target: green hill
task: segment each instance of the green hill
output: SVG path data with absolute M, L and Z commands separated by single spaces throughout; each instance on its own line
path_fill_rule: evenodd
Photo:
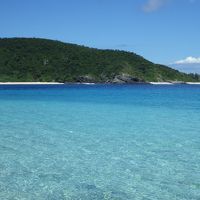
M 24 38 L 4 38 L 0 40 L 0 82 L 13 81 L 47 81 L 70 82 L 115 82 L 117 83 L 145 81 L 199 81 L 199 76 L 190 74 L 190 75 L 182 73 L 178 71 L 162 65 L 155 64 L 133 53 L 116 50 L 102 50 L 71 44 L 46 39 Z

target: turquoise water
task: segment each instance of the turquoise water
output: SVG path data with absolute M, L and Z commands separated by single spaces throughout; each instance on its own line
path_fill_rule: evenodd
M 133 85 L 74 85 L 62 86 L 0 86 L 0 199 L 7 200 L 95 200 L 200 200 L 200 86 L 179 85 L 173 86 Z

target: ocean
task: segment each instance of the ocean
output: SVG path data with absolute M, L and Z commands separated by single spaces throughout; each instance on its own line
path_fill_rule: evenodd
M 126 85 L 80 85 L 0 85 L 0 199 L 5 200 L 200 200 L 200 85 L 150 85 L 146 84 Z

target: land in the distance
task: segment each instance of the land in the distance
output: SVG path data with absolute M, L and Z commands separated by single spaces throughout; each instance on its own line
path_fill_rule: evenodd
M 66 84 L 64 85 L 71 84 L 80 84 L 91 85 L 95 85 L 95 83 L 86 83 L 88 82 L 79 83 L 81 82 L 67 83 L 51 82 L 0 82 L 0 85 L 61 85 Z M 179 82 L 181 83 L 175 82 L 141 82 L 143 84 L 160 85 L 170 85 L 183 84 L 196 85 L 200 85 L 200 82 Z M 141 83 L 139 82 L 138 82 L 139 85 Z M 101 84 L 101 83 L 96 83 L 97 84 Z M 103 82 L 102 85 L 103 84 L 104 84 Z
M 0 82 L 34 82 L 83 83 L 128 83 L 161 82 L 171 82 L 175 83 L 192 82 L 200 82 L 200 76 L 196 74 L 190 74 L 182 73 L 176 70 L 163 65 L 155 64 L 134 53 L 116 50 L 101 50 L 52 40 L 32 38 L 4 38 L 0 40 Z

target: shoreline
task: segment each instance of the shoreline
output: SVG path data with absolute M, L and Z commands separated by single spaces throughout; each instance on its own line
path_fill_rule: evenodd
M 191 85 L 200 85 L 200 82 L 144 82 L 128 83 L 118 83 L 120 84 L 114 83 L 96 83 L 80 82 L 68 82 L 64 83 L 54 82 L 0 82 L 0 85 L 64 85 L 73 84 L 90 85 L 102 84 L 111 85 L 109 84 L 118 85 L 123 85 L 130 84 L 128 85 L 132 84 L 133 85 L 138 84 L 142 84 L 159 85 L 178 85 L 182 84 Z
M 176 84 L 178 83 L 165 82 L 149 82 L 150 84 L 155 85 L 171 85 Z
M 149 84 L 156 85 L 200 85 L 200 82 L 180 82 L 176 81 L 178 82 L 148 82 Z
M 200 82 L 186 82 L 186 84 L 193 85 L 200 85 Z
M 0 85 L 58 85 L 63 84 L 65 83 L 53 82 L 0 82 Z

